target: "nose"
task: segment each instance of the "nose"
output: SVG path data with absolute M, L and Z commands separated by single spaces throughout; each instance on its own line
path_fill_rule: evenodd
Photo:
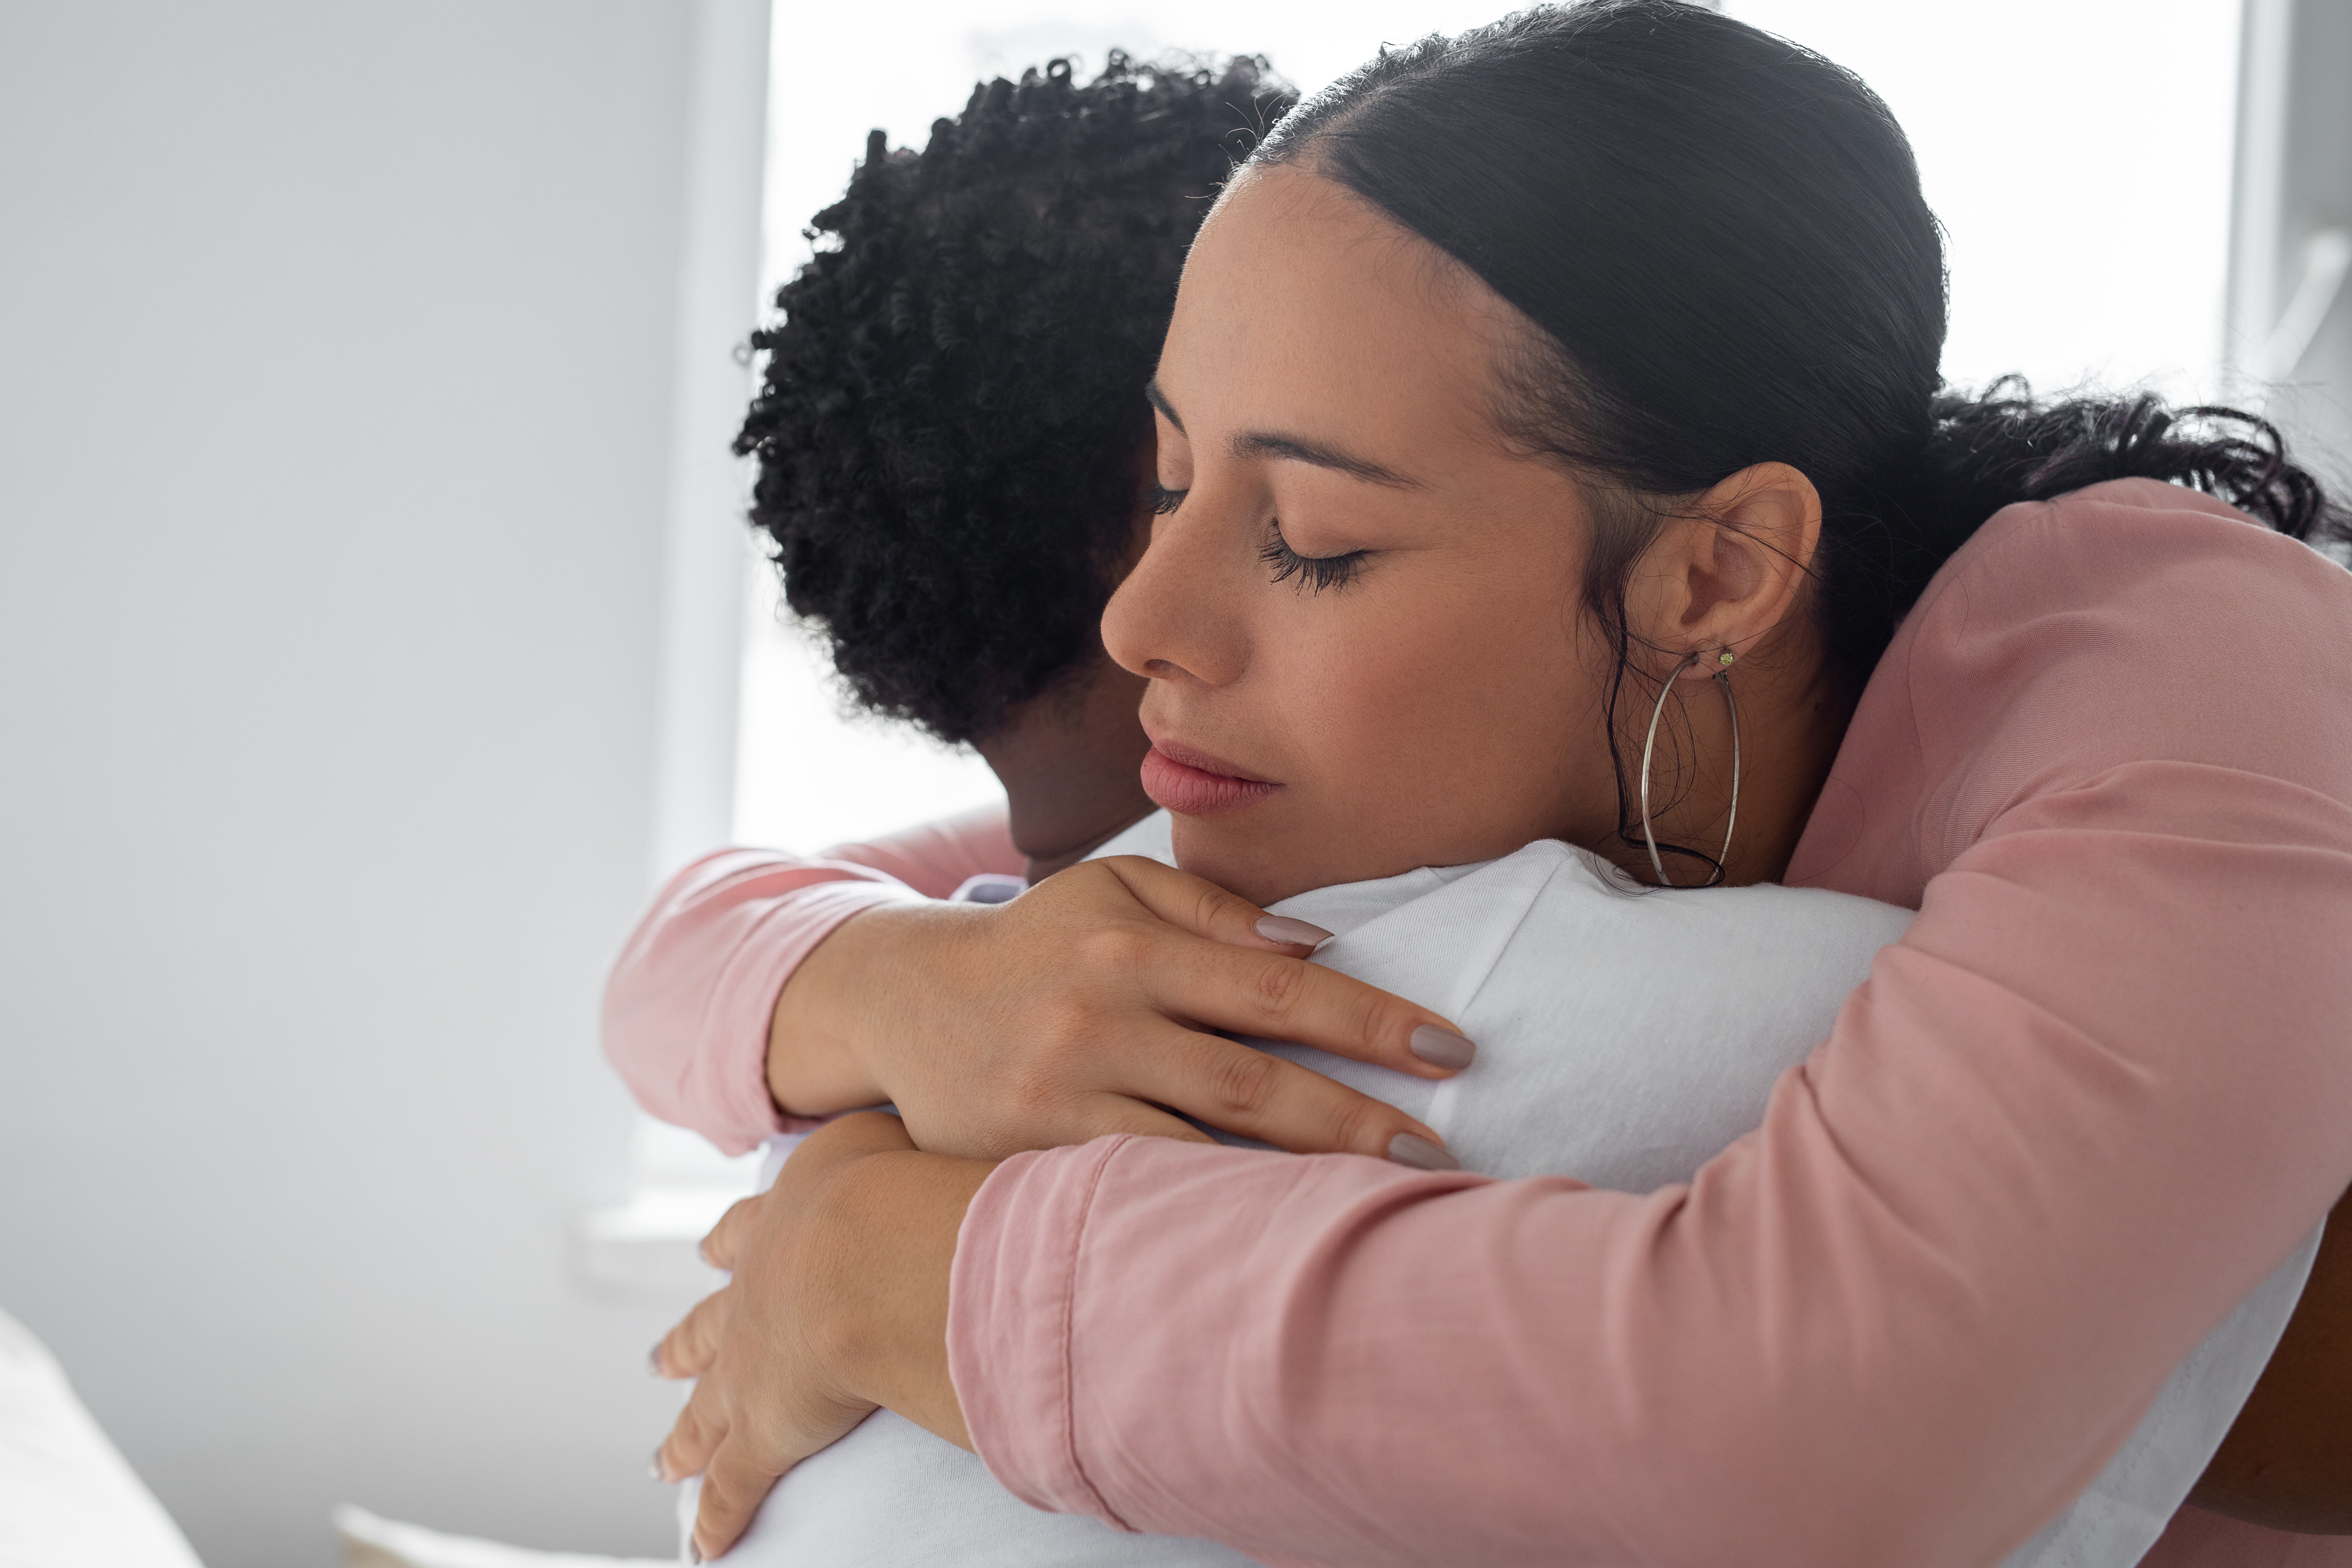
M 1156 520 L 1146 552 L 1107 604 L 1101 626 L 1104 645 L 1113 659 L 1129 671 L 1153 679 L 1210 687 L 1224 686 L 1238 678 L 1247 663 L 1247 643 L 1243 614 L 1249 582 L 1234 570 L 1234 563 L 1252 560 L 1231 521 L 1218 517 L 1197 487 L 1176 511 Z

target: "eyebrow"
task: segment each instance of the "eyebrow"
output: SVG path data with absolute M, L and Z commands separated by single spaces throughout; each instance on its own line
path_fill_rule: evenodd
M 1147 382 L 1144 391 L 1147 401 L 1181 433 L 1186 433 L 1183 423 L 1155 378 Z
M 1297 461 L 1346 474 L 1360 480 L 1388 488 L 1411 489 L 1424 488 L 1421 481 L 1374 462 L 1312 439 L 1272 432 L 1254 431 L 1235 435 L 1230 440 L 1229 450 L 1240 459 L 1273 458 Z M 1182 434 L 1186 427 L 1155 379 L 1146 384 L 1145 395 L 1153 407 Z
M 1233 437 L 1228 447 L 1237 458 L 1280 458 L 1346 474 L 1363 481 L 1392 489 L 1422 489 L 1422 482 L 1380 465 L 1315 441 L 1272 432 L 1246 432 Z

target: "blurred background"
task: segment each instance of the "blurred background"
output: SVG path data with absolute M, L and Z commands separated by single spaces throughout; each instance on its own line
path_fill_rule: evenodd
M 332 1562 L 335 1502 L 541 1547 L 657 1555 L 673 1548 L 667 1496 L 644 1472 L 677 1399 L 644 1373 L 646 1349 L 707 1283 L 689 1242 L 741 1173 L 636 1116 L 595 1049 L 601 974 L 660 874 L 730 838 L 808 848 L 992 797 L 978 760 L 844 717 L 737 522 L 743 479 L 726 449 L 750 386 L 740 344 L 876 125 L 914 146 L 985 77 L 1066 54 L 1256 51 L 1310 90 L 1391 41 L 1491 19 L 1492 1 L 917 0 L 886 8 L 739 0 L 0 0 L 0 1305 L 39 1333 L 208 1563 L 276 1568 Z M 2352 0 L 1726 0 L 1730 13 L 1822 49 L 1877 87 L 1910 132 L 1950 244 L 1953 381 L 2022 372 L 2046 390 L 2090 381 L 2263 405 L 2341 477 L 2352 428 Z

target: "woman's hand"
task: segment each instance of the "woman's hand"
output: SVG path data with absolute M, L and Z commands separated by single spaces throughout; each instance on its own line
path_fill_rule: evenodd
M 948 1373 L 946 1338 L 949 1282 L 958 1229 L 991 1164 L 917 1152 L 898 1118 L 877 1114 L 846 1117 L 814 1133 L 793 1152 L 769 1192 L 734 1205 L 702 1245 L 707 1260 L 734 1275 L 728 1285 L 696 1307 L 654 1352 L 662 1375 L 700 1380 L 656 1459 L 665 1480 L 704 1476 L 692 1542 L 698 1560 L 715 1557 L 733 1546 L 778 1479 L 801 1460 L 834 1443 L 882 1405 L 954 1443 L 971 1447 Z
M 809 1116 L 888 1101 L 923 1150 L 989 1158 L 1122 1131 L 1202 1139 L 1177 1114 L 1295 1152 L 1353 1152 L 1432 1168 L 1453 1167 L 1432 1130 L 1400 1111 L 1300 1066 L 1223 1038 L 1213 1030 L 1292 1041 L 1430 1079 L 1466 1067 L 1474 1047 L 1438 1015 L 1305 960 L 1328 931 L 1276 917 L 1213 884 L 1143 858 L 1119 857 L 1072 866 L 1001 908 L 947 905 L 878 908 L 852 918 L 814 952 L 782 991 L 767 1052 L 769 1085 L 779 1107 Z

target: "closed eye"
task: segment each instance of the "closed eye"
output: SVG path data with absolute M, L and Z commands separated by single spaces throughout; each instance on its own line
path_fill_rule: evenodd
M 1170 515 L 1178 509 L 1188 493 L 1187 489 L 1171 489 L 1156 482 L 1151 487 L 1147 499 L 1151 510 L 1155 515 L 1163 516 Z
M 1273 569 L 1273 581 L 1277 584 L 1297 577 L 1310 593 L 1346 586 L 1355 579 L 1371 551 L 1362 549 L 1328 556 L 1307 556 L 1295 552 L 1283 536 L 1278 519 L 1270 523 L 1267 542 L 1260 549 L 1259 558 Z

